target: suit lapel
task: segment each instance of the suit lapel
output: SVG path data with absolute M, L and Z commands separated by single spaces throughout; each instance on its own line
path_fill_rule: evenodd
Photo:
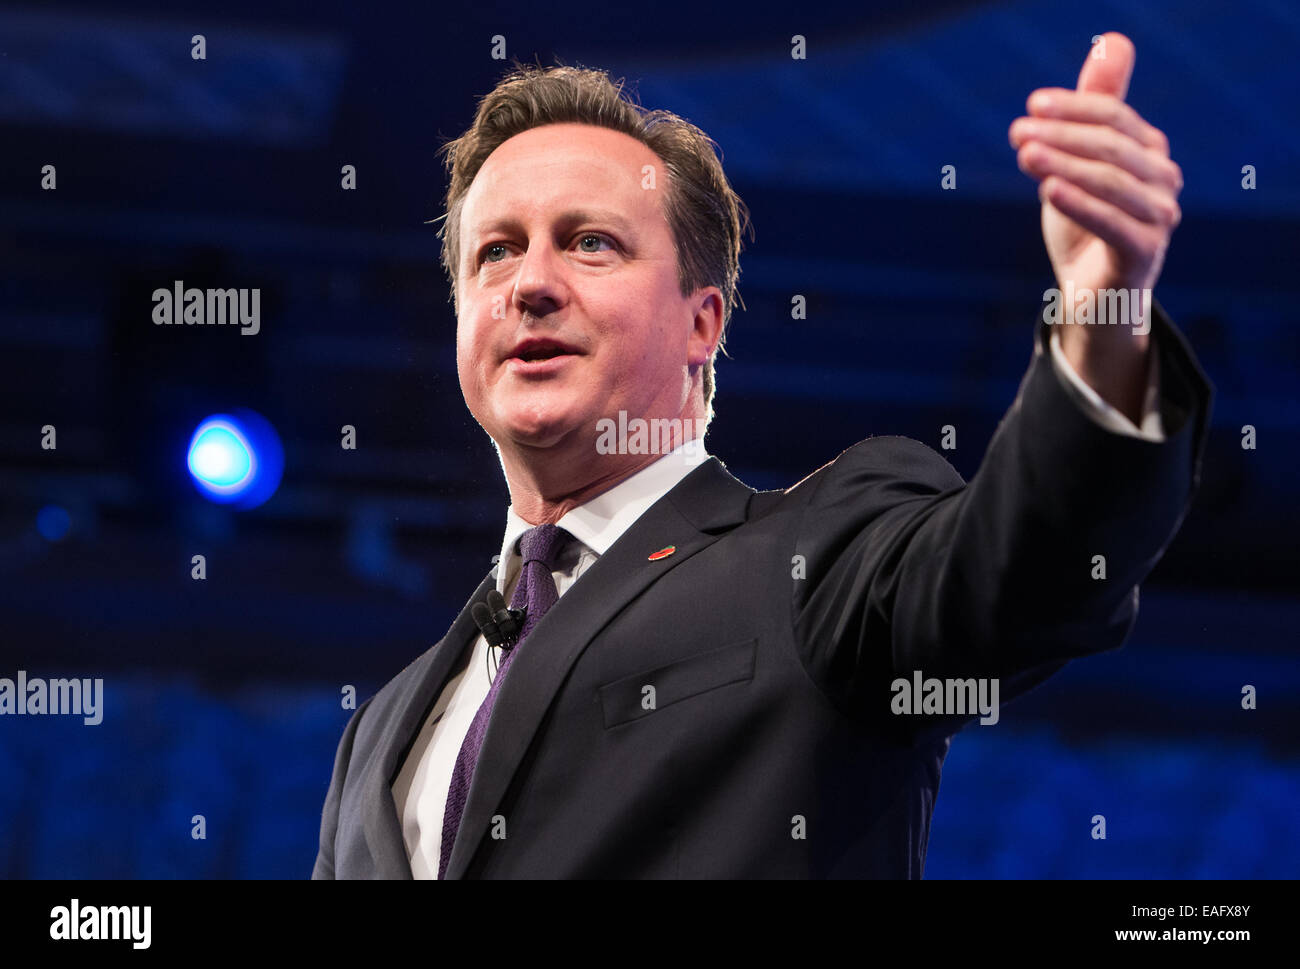
M 400 808 L 392 797 L 392 785 L 423 724 L 426 714 L 440 693 L 457 660 L 478 635 L 470 610 L 473 603 L 482 601 L 496 582 L 495 569 L 484 578 L 441 641 L 415 661 L 415 668 L 402 689 L 388 705 L 395 712 L 383 729 L 374 749 L 382 754 L 369 760 L 363 782 L 365 811 L 363 823 L 367 844 L 374 859 L 377 878 L 413 879 L 401 828 Z
M 463 877 L 539 725 L 572 666 L 592 640 L 615 615 L 656 580 L 744 521 L 752 490 L 731 476 L 716 458 L 710 458 L 646 511 L 615 543 L 556 603 L 532 632 L 513 663 L 495 702 L 446 874 L 447 879 Z M 673 555 L 649 562 L 648 555 L 670 544 L 677 546 Z

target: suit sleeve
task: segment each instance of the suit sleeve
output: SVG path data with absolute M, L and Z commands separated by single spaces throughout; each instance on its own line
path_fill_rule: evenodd
M 323 807 L 318 853 L 311 876 L 313 880 L 335 879 L 335 843 L 342 792 L 349 768 L 354 740 L 361 717 L 373 698 L 372 696 L 362 703 L 349 719 L 337 748 L 331 780 Z
M 1160 356 L 1160 412 L 1167 439 L 1157 442 L 1114 433 L 1087 416 L 1053 370 L 1048 348 L 1049 327 L 1039 323 L 1031 365 L 969 485 L 936 451 L 904 437 L 872 438 L 853 447 L 798 487 L 808 488 L 794 549 L 805 561 L 805 578 L 795 580 L 792 606 L 797 648 L 810 677 L 845 713 L 877 717 L 889 708 L 891 682 L 898 677 L 999 677 L 1004 701 L 1051 675 L 1071 658 L 1121 647 L 1136 620 L 1139 584 L 1158 561 L 1186 514 L 1197 484 L 1212 398 L 1211 386 L 1180 333 L 1156 303 L 1151 345 Z

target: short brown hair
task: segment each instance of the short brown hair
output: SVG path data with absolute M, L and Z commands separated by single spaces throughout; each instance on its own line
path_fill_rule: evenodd
M 464 199 L 479 169 L 496 148 L 518 133 L 548 124 L 584 123 L 616 130 L 638 139 L 662 159 L 669 176 L 664 212 L 675 240 L 680 292 L 687 297 L 701 286 L 716 285 L 723 295 L 723 336 L 737 300 L 744 307 L 737 290 L 742 234 L 747 227 L 753 235 L 746 206 L 727 181 L 712 139 L 696 126 L 667 110 L 649 111 L 622 94 L 623 80 L 612 81 L 605 71 L 559 65 L 548 68 L 515 62 L 514 67 L 480 102 L 472 125 L 461 137 L 448 142 L 441 148 L 450 177 L 444 222 L 437 235 L 442 239 L 442 262 L 451 283 L 453 305 L 458 315 L 456 288 L 460 254 L 460 220 Z M 708 417 L 713 417 L 714 363 L 712 356 L 705 366 L 703 388 Z

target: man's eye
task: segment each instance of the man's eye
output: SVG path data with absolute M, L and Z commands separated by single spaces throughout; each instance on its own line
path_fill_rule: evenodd
M 587 233 L 580 237 L 580 245 L 590 240 L 607 243 L 613 248 L 613 241 L 602 235 L 595 233 Z M 582 250 L 589 253 L 594 253 L 601 250 L 589 248 Z
M 599 233 L 586 233 L 579 237 L 579 245 L 585 247 L 581 250 L 591 255 L 603 250 L 586 246 L 589 241 L 593 241 L 598 244 L 603 243 L 612 250 L 615 246 L 613 240 Z M 492 244 L 484 248 L 482 262 L 501 262 L 507 251 L 505 244 Z M 499 250 L 501 254 L 500 258 L 493 258 L 492 253 Z

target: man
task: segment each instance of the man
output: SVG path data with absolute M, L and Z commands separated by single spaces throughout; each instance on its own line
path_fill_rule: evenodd
M 600 73 L 521 69 L 485 99 L 469 132 L 452 144 L 444 254 L 457 309 L 457 363 L 466 404 L 497 446 L 511 496 L 499 565 L 483 579 L 445 637 L 358 709 L 343 732 L 325 805 L 314 877 L 921 877 L 939 774 L 952 734 L 978 714 L 969 705 L 900 709 L 897 681 L 943 678 L 999 687 L 1003 700 L 1024 692 L 1075 657 L 1120 647 L 1136 619 L 1138 587 L 1178 528 L 1196 484 L 1211 393 L 1197 362 L 1159 306 L 1139 297 L 1105 326 L 1039 324 L 1031 369 L 969 485 L 931 449 L 905 438 L 868 438 L 787 491 L 758 493 L 732 478 L 698 440 L 711 411 L 713 360 L 733 304 L 744 213 L 702 131 L 668 114 L 641 116 Z M 1123 103 L 1134 60 L 1132 43 L 1112 32 L 1087 59 L 1076 90 L 1038 90 L 1009 132 L 1023 169 L 1041 182 L 1044 236 L 1059 285 L 1080 293 L 1153 288 L 1174 226 L 1181 178 L 1163 135 Z M 646 427 L 681 431 L 664 449 Z

